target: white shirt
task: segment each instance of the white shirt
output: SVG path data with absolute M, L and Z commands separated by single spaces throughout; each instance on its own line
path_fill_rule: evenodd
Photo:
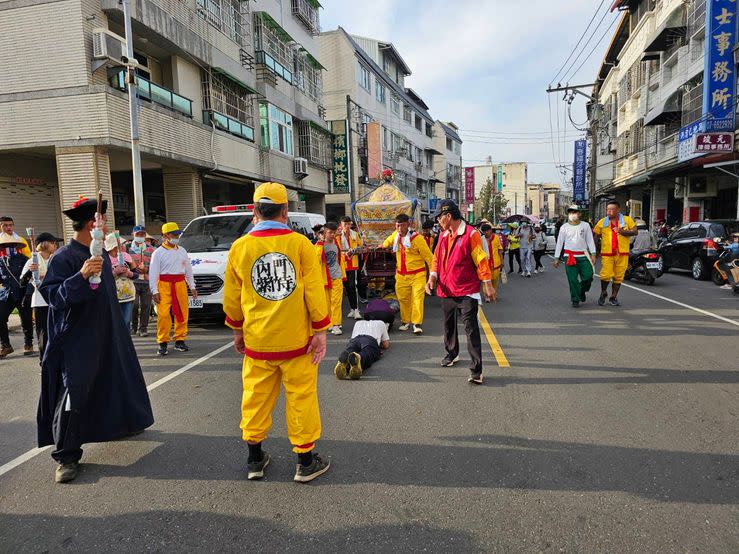
M 364 335 L 373 337 L 378 343 L 379 346 L 382 341 L 389 341 L 389 336 L 385 322 L 378 320 L 360 320 L 355 323 L 353 330 L 352 337 L 353 339 L 359 335 Z
M 556 246 L 554 257 L 558 259 L 564 249 L 594 254 L 596 251 L 592 230 L 587 222 L 582 221 L 576 225 L 569 223 L 563 224 L 560 229 Z
M 195 284 L 191 262 L 186 250 L 179 246 L 172 248 L 167 248 L 160 246 L 154 252 L 151 258 L 149 273 L 149 283 L 152 294 L 158 294 L 158 284 L 160 275 L 185 275 L 185 279 L 188 285 L 191 290 L 195 288 Z
M 34 287 L 34 291 L 32 296 L 31 303 L 31 308 L 40 307 L 47 307 L 48 305 L 34 284 L 32 278 L 31 283 Z M 39 274 L 39 280 L 42 281 L 47 271 L 47 267 L 48 261 L 44 259 L 40 252 L 37 256 L 38 260 Z M 33 262 L 33 258 L 30 258 L 25 264 L 20 275 L 23 275 L 30 270 L 30 267 Z

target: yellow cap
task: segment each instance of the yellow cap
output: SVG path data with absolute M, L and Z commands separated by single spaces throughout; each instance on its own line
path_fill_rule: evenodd
M 179 233 L 181 232 L 177 223 L 173 222 L 167 222 L 169 223 L 165 223 L 162 227 L 162 235 L 170 233 Z
M 288 199 L 287 190 L 285 186 L 281 184 L 272 182 L 265 182 L 256 188 L 253 199 L 255 203 L 259 202 L 277 204 L 288 204 Z

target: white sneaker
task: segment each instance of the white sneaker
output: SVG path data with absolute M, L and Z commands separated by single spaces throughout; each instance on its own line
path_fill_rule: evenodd
M 423 334 L 423 330 L 421 326 L 419 325 L 415 325 L 414 323 L 413 328 L 413 333 L 418 335 Z
M 539 271 L 536 269 L 532 272 L 535 274 L 538 274 Z
M 354 312 L 356 311 L 352 309 L 347 315 L 347 316 L 345 317 L 350 318 L 354 317 Z
M 399 331 L 406 331 L 410 329 L 410 323 L 404 323 L 398 327 Z
M 334 335 L 341 335 L 344 333 L 343 332 L 340 326 L 336 325 L 331 328 L 331 333 Z
M 354 312 L 354 316 L 353 316 L 355 320 L 361 320 L 362 318 L 363 317 L 358 309 L 355 309 Z

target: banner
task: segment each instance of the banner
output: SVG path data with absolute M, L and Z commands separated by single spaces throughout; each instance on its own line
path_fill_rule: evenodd
M 475 167 L 465 167 L 465 195 L 464 202 L 469 204 L 474 203 L 475 193 Z
M 497 168 L 497 190 L 498 192 L 502 192 L 503 186 L 503 166 L 501 163 Z
M 349 193 L 350 189 L 349 169 L 348 148 L 346 129 L 346 121 L 332 121 L 332 126 L 334 133 L 333 143 L 334 151 L 334 159 L 331 184 L 333 193 Z
M 733 50 L 736 40 L 735 22 L 737 5 L 735 0 L 706 0 L 706 48 L 704 66 L 703 117 L 707 122 L 706 131 L 729 131 L 733 133 L 735 126 L 735 112 L 736 78 L 734 68 Z
M 574 142 L 575 150 L 573 172 L 573 200 L 576 202 L 583 202 L 585 199 L 585 185 L 586 163 L 586 140 L 578 140 Z
M 367 171 L 369 180 L 373 182 L 379 180 L 382 169 L 381 129 L 380 123 L 376 122 L 368 122 L 366 127 L 367 145 Z

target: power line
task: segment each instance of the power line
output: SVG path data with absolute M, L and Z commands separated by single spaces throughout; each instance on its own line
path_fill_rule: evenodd
M 570 74 L 567 80 L 571 80 L 580 70 L 589 59 L 596 50 L 603 40 L 608 34 L 611 29 L 617 21 L 618 21 L 619 17 L 615 17 L 611 23 L 604 33 L 598 41 L 593 47 L 588 55 L 584 58 L 582 62 L 574 72 Z
M 557 72 L 553 79 L 550 81 L 550 85 L 556 81 L 563 69 L 569 61 L 577 49 L 585 35 L 589 29 L 599 12 L 603 5 L 606 0 L 601 0 L 600 4 L 596 9 L 590 21 L 583 32 L 578 41 L 574 47 L 565 61 Z
M 568 73 L 575 65 L 586 50 L 588 46 L 599 29 L 606 17 L 607 17 L 610 11 L 606 10 L 596 26 L 593 29 L 586 43 L 583 45 L 578 54 L 572 61 L 567 69 L 566 68 L 563 75 L 569 74 Z M 591 52 L 592 55 L 592 49 Z

